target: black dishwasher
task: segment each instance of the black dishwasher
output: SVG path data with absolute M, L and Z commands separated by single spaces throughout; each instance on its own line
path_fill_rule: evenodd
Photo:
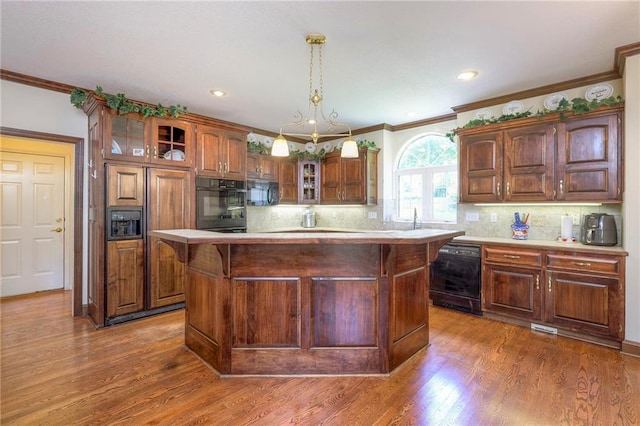
M 449 243 L 440 248 L 436 261 L 430 265 L 430 297 L 434 305 L 462 311 L 481 316 L 481 247 L 476 245 Z

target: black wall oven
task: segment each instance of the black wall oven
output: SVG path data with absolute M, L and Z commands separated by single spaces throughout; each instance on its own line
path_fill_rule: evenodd
M 482 315 L 481 304 L 481 246 L 453 243 L 447 243 L 440 249 L 437 259 L 430 266 L 430 297 L 434 305 L 453 309 L 478 315 Z
M 246 186 L 244 181 L 230 180 L 202 177 L 196 177 L 196 206 L 197 210 L 196 219 L 196 229 L 209 230 L 219 232 L 246 232 L 247 223 L 246 220 Z

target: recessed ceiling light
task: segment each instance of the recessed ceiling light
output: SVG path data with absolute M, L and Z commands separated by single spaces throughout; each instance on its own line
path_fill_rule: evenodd
M 212 89 L 208 92 L 214 96 L 217 97 L 221 97 L 226 96 L 226 92 L 223 91 L 219 89 Z
M 405 115 L 410 118 L 415 117 L 416 115 L 416 113 L 414 112 L 407 112 Z
M 469 70 L 471 71 L 467 71 L 460 73 L 457 77 L 457 79 L 462 80 L 471 80 L 478 76 L 478 72 L 474 70 Z

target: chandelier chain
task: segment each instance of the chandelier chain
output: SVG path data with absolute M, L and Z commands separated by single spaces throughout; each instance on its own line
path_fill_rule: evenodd
M 320 90 L 320 94 L 321 100 L 323 97 L 323 73 L 322 52 L 322 45 L 320 45 L 319 48 L 318 58 L 319 60 L 319 78 Z

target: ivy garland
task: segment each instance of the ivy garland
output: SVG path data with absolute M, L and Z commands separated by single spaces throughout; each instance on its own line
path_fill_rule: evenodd
M 612 96 L 602 99 L 593 99 L 591 102 L 583 98 L 574 98 L 571 102 L 566 99 L 562 99 L 555 110 L 544 109 L 537 112 L 536 117 L 540 119 L 546 115 L 551 114 L 558 113 L 561 120 L 567 120 L 565 112 L 570 111 L 577 115 L 588 113 L 602 106 L 614 107 L 623 104 L 623 99 L 619 96 Z M 451 142 L 455 142 L 454 138 L 458 130 L 470 128 L 527 117 L 533 115 L 529 110 L 524 112 L 511 114 L 505 114 L 498 117 L 493 117 L 486 119 L 475 119 L 471 120 L 463 126 L 446 133 L 445 136 L 449 138 Z
M 311 153 L 305 150 L 302 151 L 298 150 L 291 150 L 289 156 L 290 159 L 297 158 L 300 160 L 304 160 L 321 161 L 329 151 L 326 151 L 323 147 L 317 152 Z M 269 149 L 263 142 L 255 141 L 247 141 L 247 151 L 267 155 L 270 153 Z M 375 148 L 376 146 L 375 142 L 367 140 L 358 140 L 356 142 L 359 148 Z M 339 148 L 334 145 L 333 152 Z
M 160 104 L 156 106 L 145 105 L 130 101 L 122 92 L 115 95 L 105 93 L 101 87 L 97 86 L 95 91 L 95 95 L 104 99 L 109 107 L 122 115 L 129 113 L 138 113 L 147 118 L 152 116 L 157 117 L 164 117 L 168 115 L 174 118 L 187 113 L 187 108 L 180 105 L 173 105 L 165 107 Z M 82 89 L 76 88 L 71 92 L 70 99 L 71 104 L 77 108 L 81 108 L 88 97 L 89 93 Z

